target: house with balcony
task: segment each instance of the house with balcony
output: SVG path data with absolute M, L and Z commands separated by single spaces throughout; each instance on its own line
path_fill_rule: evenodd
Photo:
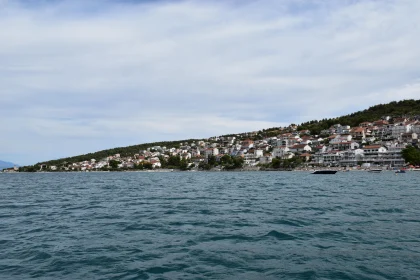
M 284 155 L 290 153 L 290 149 L 286 146 L 280 146 L 282 147 L 277 147 L 273 149 L 272 154 L 273 157 L 276 158 L 283 158 Z
M 372 127 L 373 125 L 373 123 L 371 122 L 363 122 L 359 124 L 359 127 L 367 128 L 368 127 Z
M 350 142 L 352 140 L 352 136 L 349 134 L 339 134 L 331 136 L 333 138 L 331 138 L 329 143 L 331 144 L 343 142 Z
M 309 145 L 305 144 L 296 144 L 290 147 L 289 146 L 289 151 L 293 153 L 298 153 L 311 152 L 312 150 L 312 149 Z
M 364 153 L 363 149 L 357 149 L 353 150 L 347 150 L 342 152 L 342 156 L 340 160 L 340 166 L 345 167 L 352 167 L 356 166 L 363 161 Z
M 362 139 L 366 137 L 366 128 L 360 127 L 355 127 L 351 129 L 350 134 L 352 137 L 352 138 L 361 140 Z
M 337 150 L 341 151 L 348 150 L 353 150 L 359 148 L 359 144 L 357 142 L 353 141 L 342 141 L 344 142 L 340 142 L 330 143 L 330 150 Z
M 263 164 L 267 164 L 271 163 L 273 158 L 272 155 L 267 153 L 268 154 L 266 154 L 259 158 L 259 163 Z
M 391 127 L 391 134 L 394 138 L 398 138 L 401 137 L 402 134 L 408 133 L 411 131 L 412 127 L 412 125 L 410 124 L 398 124 L 400 125 L 395 125 Z
M 313 154 L 313 158 L 311 162 L 311 163 L 320 165 L 325 166 L 338 166 L 340 163 L 342 156 L 343 152 L 337 151 L 329 151 L 331 152 L 326 152 L 324 153 L 320 152 Z
M 362 158 L 363 163 L 367 163 L 374 166 L 384 166 L 389 164 L 387 150 L 384 146 L 380 145 L 369 145 L 363 147 L 363 160 Z
M 343 125 L 338 127 L 337 126 L 336 133 L 339 134 L 346 134 L 350 133 L 350 131 L 351 127 L 348 125 Z

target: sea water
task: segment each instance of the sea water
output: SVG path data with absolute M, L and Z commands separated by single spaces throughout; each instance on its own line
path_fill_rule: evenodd
M 333 175 L 313 175 L 307 172 L 145 172 L 0 174 L 0 279 L 289 279 L 420 279 L 420 171 L 397 175 L 389 170 L 378 174 L 363 172 L 344 172 Z

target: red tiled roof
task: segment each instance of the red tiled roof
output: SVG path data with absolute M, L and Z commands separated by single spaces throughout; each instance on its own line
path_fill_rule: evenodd
M 384 120 L 377 120 L 379 121 L 374 121 L 373 123 L 374 125 L 378 125 L 383 124 L 381 125 L 388 124 L 389 124 L 389 122 Z
M 308 145 L 304 144 L 298 144 L 300 145 L 295 145 L 290 148 L 296 149 L 303 148 Z
M 362 127 L 356 127 L 352 129 L 351 128 L 351 132 L 355 133 L 356 132 L 362 132 L 366 130 Z
M 364 146 L 363 149 L 377 149 L 383 146 L 379 145 L 370 145 L 368 146 Z

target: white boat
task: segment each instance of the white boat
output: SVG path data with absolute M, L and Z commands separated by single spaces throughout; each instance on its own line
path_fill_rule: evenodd
M 367 172 L 375 173 L 379 173 L 383 170 L 381 169 L 372 169 Z

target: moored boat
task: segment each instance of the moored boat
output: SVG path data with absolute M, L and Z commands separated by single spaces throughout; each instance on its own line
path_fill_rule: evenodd
M 372 169 L 367 172 L 375 173 L 379 173 L 383 170 L 381 169 Z
M 334 170 L 315 170 L 315 171 L 310 174 L 334 174 L 338 171 Z
M 406 173 L 406 171 L 402 169 L 400 170 L 398 170 L 394 173 Z

